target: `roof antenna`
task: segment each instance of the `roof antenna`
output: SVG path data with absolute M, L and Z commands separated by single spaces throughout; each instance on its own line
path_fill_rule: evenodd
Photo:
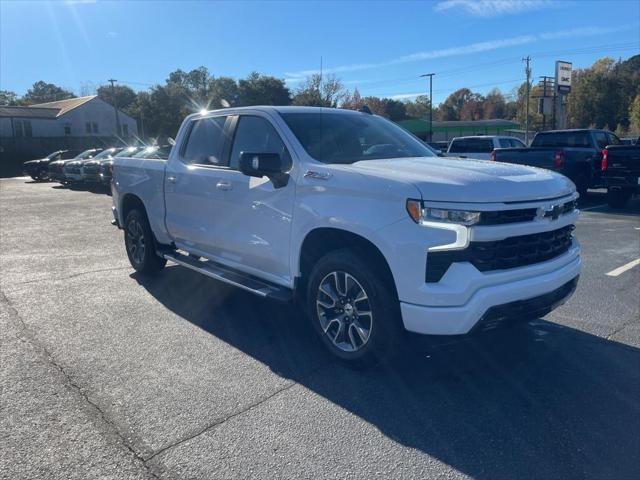
M 359 110 L 360 112 L 365 113 L 371 115 L 372 113 L 370 109 L 367 105 L 362 105 L 360 109 Z

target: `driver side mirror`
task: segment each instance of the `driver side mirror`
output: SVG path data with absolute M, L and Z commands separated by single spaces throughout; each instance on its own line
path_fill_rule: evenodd
M 261 153 L 241 152 L 239 162 L 239 169 L 244 175 L 261 178 L 264 176 L 268 177 L 273 183 L 275 188 L 280 188 L 284 186 L 288 183 L 288 175 L 285 171 L 286 167 L 281 156 L 276 153 Z

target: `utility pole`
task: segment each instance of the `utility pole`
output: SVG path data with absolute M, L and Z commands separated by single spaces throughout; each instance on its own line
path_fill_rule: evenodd
M 428 142 L 432 142 L 432 137 L 433 133 L 432 126 L 432 115 L 433 111 L 432 96 L 432 79 L 435 73 L 430 73 L 426 74 L 420 75 L 420 77 L 429 77 L 429 125 L 428 138 Z
M 108 81 L 111 85 L 111 91 L 113 104 L 115 113 L 116 125 L 116 131 L 117 129 L 116 137 L 119 137 L 122 133 L 122 131 L 120 125 L 118 109 L 117 101 L 117 97 L 116 97 L 114 84 L 117 80 L 113 79 L 109 79 Z
M 529 55 L 521 60 L 525 62 L 526 84 L 526 96 L 525 94 L 526 102 L 526 107 L 525 112 L 526 110 L 525 123 L 525 142 L 528 146 L 529 126 L 529 107 L 530 85 L 530 78 L 531 74 L 530 63 L 531 59 Z

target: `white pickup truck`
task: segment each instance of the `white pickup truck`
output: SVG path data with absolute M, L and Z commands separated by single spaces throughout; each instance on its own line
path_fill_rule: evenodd
M 403 330 L 432 335 L 460 335 L 494 326 L 498 322 L 538 318 L 564 302 L 574 292 L 581 266 L 579 247 L 572 234 L 577 215 L 575 185 L 563 175 L 536 168 L 482 161 L 437 158 L 423 143 L 393 123 L 367 112 L 308 107 L 245 107 L 189 115 L 183 122 L 168 160 L 115 158 L 112 184 L 114 223 L 124 230 L 126 250 L 133 268 L 144 275 L 160 272 L 167 260 L 261 296 L 281 300 L 296 300 L 328 349 L 343 360 L 366 365 L 392 349 L 401 348 Z

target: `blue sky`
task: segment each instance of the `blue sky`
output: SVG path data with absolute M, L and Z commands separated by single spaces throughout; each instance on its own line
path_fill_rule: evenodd
M 357 86 L 361 93 L 407 99 L 427 89 L 427 80 L 418 78 L 421 73 L 434 72 L 434 101 L 439 102 L 455 89 L 466 86 L 483 93 L 495 86 L 507 93 L 525 78 L 521 57 L 531 54 L 533 77 L 553 74 L 555 59 L 572 61 L 575 68 L 589 65 L 603 55 L 626 58 L 640 52 L 640 1 L 450 0 L 427 2 L 327 2 L 99 1 L 86 0 L 26 2 L 0 0 L 0 88 L 23 94 L 37 79 L 55 83 L 80 94 L 83 87 L 99 86 L 112 77 L 138 90 L 164 81 L 170 71 L 180 68 L 186 71 L 204 64 L 214 74 L 241 78 L 253 70 L 283 78 L 294 90 L 304 76 L 319 69 L 321 56 L 325 73 L 335 73 L 350 90 Z

